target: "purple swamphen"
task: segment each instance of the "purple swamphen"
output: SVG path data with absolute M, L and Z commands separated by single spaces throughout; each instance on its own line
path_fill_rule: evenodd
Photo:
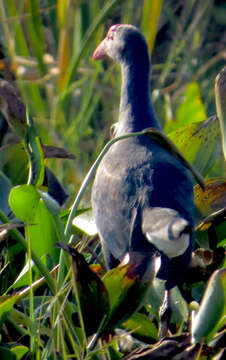
M 131 252 L 141 253 L 146 255 L 156 253 L 160 262 L 157 277 L 165 280 L 165 294 L 164 305 L 161 309 L 162 326 L 160 331 L 163 336 L 166 332 L 170 315 L 170 289 L 182 282 L 190 261 L 194 226 L 194 214 L 193 187 L 188 170 L 172 155 L 145 134 L 121 140 L 115 143 L 105 155 L 97 171 L 92 190 L 92 204 L 94 217 L 101 239 L 106 261 L 109 268 L 117 266 Z M 149 77 L 150 73 L 150 61 L 146 41 L 138 29 L 134 26 L 117 24 L 110 28 L 105 38 L 99 45 L 92 56 L 94 60 L 102 59 L 109 57 L 118 62 L 121 67 L 122 80 L 119 118 L 116 130 L 116 136 L 139 131 L 151 127 L 162 131 L 150 99 Z M 150 256 L 150 262 L 157 257 Z

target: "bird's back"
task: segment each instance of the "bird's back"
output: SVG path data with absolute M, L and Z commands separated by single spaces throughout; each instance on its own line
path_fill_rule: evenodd
M 148 251 L 152 251 L 152 245 L 147 241 L 142 233 L 142 213 L 148 209 L 154 207 L 158 207 L 174 209 L 182 216 L 192 224 L 193 214 L 193 195 L 192 184 L 188 172 L 181 163 L 159 145 L 153 141 L 147 136 L 140 136 L 138 137 L 122 140 L 113 145 L 104 158 L 98 168 L 92 191 L 92 199 L 94 216 L 104 247 L 108 264 L 111 268 L 111 255 L 115 258 L 121 261 L 127 252 L 133 247 L 139 248 L 139 242 L 141 249 Z M 133 232 L 134 221 L 136 221 L 136 225 L 141 236 L 134 237 Z M 137 216 L 138 210 L 141 215 Z

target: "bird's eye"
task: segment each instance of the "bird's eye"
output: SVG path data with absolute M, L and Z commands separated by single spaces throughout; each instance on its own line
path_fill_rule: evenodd
M 114 38 L 114 34 L 111 32 L 110 31 L 107 35 L 107 39 L 109 40 L 113 40 Z
M 109 40 L 113 40 L 114 38 L 114 34 L 119 26 L 120 26 L 120 24 L 116 24 L 116 25 L 111 26 L 107 34 L 106 38 Z

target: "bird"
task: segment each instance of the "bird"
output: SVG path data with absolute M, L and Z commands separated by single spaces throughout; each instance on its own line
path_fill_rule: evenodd
M 171 289 L 183 282 L 185 274 L 189 265 L 193 246 L 194 228 L 194 205 L 192 180 L 188 169 L 177 159 L 159 144 L 145 134 L 140 136 L 134 136 L 115 142 L 104 156 L 96 172 L 92 188 L 91 200 L 94 218 L 101 241 L 105 260 L 109 270 L 117 266 L 131 253 L 151 254 L 156 253 L 156 257 L 149 257 L 161 260 L 156 277 L 165 281 L 165 296 L 160 312 L 162 323 L 160 333 L 163 337 L 167 332 L 171 314 L 170 297 Z M 151 64 L 147 42 L 138 28 L 128 24 L 117 24 L 110 27 L 105 37 L 94 52 L 92 58 L 98 60 L 109 58 L 118 63 L 121 68 L 121 93 L 118 120 L 114 130 L 116 137 L 150 128 L 163 132 L 152 103 L 150 95 L 150 76 Z

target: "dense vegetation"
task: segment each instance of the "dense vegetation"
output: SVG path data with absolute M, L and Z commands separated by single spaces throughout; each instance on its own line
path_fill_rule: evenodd
M 221 0 L 191 1 L 171 0 L 167 1 L 73 0 L 0 0 L 0 264 L 0 358 L 17 359 L 133 359 L 139 353 L 142 359 L 214 359 L 225 357 L 225 325 L 226 291 L 225 255 L 226 235 L 225 217 L 226 195 L 226 174 L 225 157 L 222 150 L 225 146 L 226 101 L 225 70 L 214 88 L 215 78 L 225 65 L 226 25 L 226 4 Z M 131 280 L 125 266 L 106 273 L 98 240 L 90 218 L 89 189 L 97 162 L 85 178 L 87 172 L 110 137 L 110 127 L 117 119 L 120 90 L 120 69 L 110 62 L 95 63 L 91 60 L 92 52 L 103 37 L 108 27 L 114 23 L 131 23 L 141 28 L 147 39 L 152 57 L 152 99 L 162 125 L 169 137 L 201 176 L 194 178 L 195 203 L 197 208 L 195 245 L 192 266 L 182 287 L 174 291 L 174 309 L 172 322 L 168 338 L 159 343 L 158 334 L 159 319 L 158 312 L 163 294 L 162 283 L 156 281 L 151 285 L 150 294 L 140 313 L 132 314 L 134 308 L 141 307 L 147 285 L 140 282 L 135 270 Z M 61 243 L 74 245 L 74 251 Z M 167 146 L 165 142 L 157 136 L 156 140 Z M 202 177 L 205 181 L 205 190 L 202 189 Z

